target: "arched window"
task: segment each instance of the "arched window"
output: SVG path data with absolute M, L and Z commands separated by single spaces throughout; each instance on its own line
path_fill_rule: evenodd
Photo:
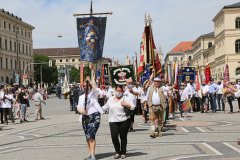
M 238 53 L 240 52 L 240 39 L 239 39 L 235 41 L 235 52 Z
M 188 59 L 190 62 L 192 57 L 190 56 L 189 56 Z
M 237 17 L 235 21 L 235 25 L 236 29 L 240 29 L 240 17 Z
M 212 42 L 209 42 L 208 44 L 208 48 L 212 47 Z

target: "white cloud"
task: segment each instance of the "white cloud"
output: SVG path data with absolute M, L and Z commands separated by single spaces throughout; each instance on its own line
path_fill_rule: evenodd
M 144 14 L 146 13 L 151 14 L 153 21 L 152 25 L 156 45 L 161 46 L 163 51 L 165 54 L 172 49 L 175 45 L 181 41 L 195 40 L 200 35 L 213 31 L 213 25 L 212 20 L 224 5 L 228 5 L 239 2 L 236 0 L 160 0 L 93 0 L 93 8 L 94 12 L 104 12 L 113 11 L 113 15 L 108 17 L 106 32 L 104 51 L 104 56 L 113 57 L 119 57 L 119 59 L 123 61 L 127 55 L 133 56 L 136 51 L 139 52 L 139 45 L 141 40 L 141 36 L 144 28 Z M 72 15 L 75 13 L 88 13 L 90 0 L 14 0 L 8 1 L 4 0 L 0 0 L 2 8 L 11 12 L 16 15 L 21 17 L 24 21 L 36 27 L 33 33 L 34 48 L 72 47 L 77 47 L 77 41 L 76 20 Z M 63 34 L 62 38 L 57 38 L 57 34 Z

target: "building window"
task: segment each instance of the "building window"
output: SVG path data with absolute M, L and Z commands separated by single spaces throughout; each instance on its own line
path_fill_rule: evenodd
M 10 41 L 10 51 L 12 51 L 12 41 Z
M 238 53 L 240 52 L 240 39 L 239 39 L 235 41 L 235 52 Z
M 14 42 L 14 50 L 16 53 L 17 49 L 16 42 Z
M 8 49 L 7 46 L 7 39 L 5 39 L 5 49 L 7 50 Z
M 72 59 L 72 62 L 75 62 L 75 59 Z
M 29 45 L 29 55 L 31 55 L 31 47 Z
M 11 24 L 9 22 L 9 31 L 11 31 Z
M 61 62 L 62 62 L 62 59 L 58 60 Z
M 22 44 L 22 45 L 22 53 L 25 53 L 24 49 L 25 51 L 24 44 Z
M 0 69 L 4 68 L 3 67 L 3 60 L 1 56 L 0 58 Z
M 68 62 L 68 59 L 66 59 L 66 62 Z
M 8 58 L 6 58 L 6 69 L 8 69 Z
M 0 47 L 2 50 L 2 38 L 0 36 Z
M 13 62 L 11 58 L 10 61 L 10 69 L 13 69 L 13 63 L 11 62 Z
M 208 44 L 208 48 L 212 47 L 212 42 L 209 42 Z
M 191 61 L 192 59 L 191 55 L 190 57 L 189 55 L 188 60 Z
M 1 76 L 1 82 L 5 81 L 4 80 L 3 76 Z
M 6 29 L 6 22 L 4 20 L 4 29 Z
M 235 21 L 235 25 L 236 29 L 239 29 L 240 27 L 240 17 L 237 17 Z
M 26 44 L 26 53 L 28 56 L 28 48 Z

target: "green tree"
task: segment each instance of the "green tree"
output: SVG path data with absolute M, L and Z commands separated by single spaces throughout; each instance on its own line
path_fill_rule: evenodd
M 49 67 L 48 63 L 50 59 L 47 56 L 43 55 L 34 55 L 33 60 L 34 58 L 34 63 L 45 63 L 47 64 L 35 64 L 34 67 L 34 81 L 38 83 L 40 83 L 41 81 L 41 77 L 40 66 L 42 65 L 42 82 L 46 83 L 50 84 L 51 83 L 57 83 L 58 77 L 57 67 L 55 66 L 55 62 L 53 61 L 52 67 Z
M 74 82 L 79 83 L 80 81 L 80 73 L 79 69 L 77 69 L 74 67 L 72 67 L 69 73 L 70 75 L 70 82 Z

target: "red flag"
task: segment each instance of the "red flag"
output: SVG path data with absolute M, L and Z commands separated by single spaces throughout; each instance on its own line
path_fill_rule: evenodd
M 137 73 L 139 76 L 144 72 L 145 64 L 144 65 L 145 60 L 143 59 L 145 59 L 144 54 L 145 56 L 145 33 L 143 33 L 142 39 L 140 47 L 140 63 L 138 67 Z
M 224 77 L 224 82 L 226 82 L 230 81 L 229 71 L 229 67 L 227 63 L 225 66 Z
M 155 65 L 155 76 L 159 76 L 157 75 L 161 74 L 162 70 L 162 68 L 160 60 L 158 54 L 156 54 L 155 63 L 154 61 Z
M 204 71 L 205 75 L 205 83 L 208 83 L 209 82 L 211 78 L 211 73 L 210 66 L 208 63 Z
M 102 82 L 102 86 L 105 85 L 105 75 L 104 68 L 104 64 L 102 64 L 102 76 L 101 77 L 102 81 L 101 79 Z
M 84 80 L 84 76 L 83 78 L 84 74 L 84 64 L 80 64 L 80 84 L 83 86 L 84 81 L 83 83 Z

